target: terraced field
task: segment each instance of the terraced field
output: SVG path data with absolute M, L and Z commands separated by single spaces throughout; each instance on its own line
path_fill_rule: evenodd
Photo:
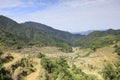
M 116 62 L 118 60 L 118 56 L 114 53 L 114 48 L 111 46 L 108 47 L 106 47 L 98 49 L 97 50 L 96 52 L 93 52 L 89 49 L 80 49 L 79 47 L 73 48 L 73 52 L 69 53 L 64 53 L 59 50 L 59 48 L 53 47 L 43 47 L 41 48 L 37 47 L 27 48 L 17 51 L 13 51 L 5 52 L 1 57 L 3 60 L 3 62 L 5 58 L 9 56 L 10 58 L 11 59 L 6 61 L 8 62 L 4 62 L 4 67 L 8 68 L 6 69 L 11 69 L 12 76 L 14 80 L 18 80 L 19 77 L 22 77 L 20 76 L 21 74 L 23 79 L 28 80 L 44 80 L 45 78 L 45 71 L 42 67 L 40 63 L 41 60 L 38 58 L 37 57 L 38 54 L 41 53 L 45 54 L 47 58 L 53 59 L 57 59 L 61 57 L 64 57 L 67 61 L 70 66 L 72 66 L 72 64 L 75 64 L 77 67 L 83 69 L 81 70 L 87 74 L 91 74 L 97 76 L 99 80 L 103 80 L 103 78 L 101 72 L 105 64 L 110 63 Z M 20 65 L 20 62 L 24 59 L 28 59 L 28 65 L 32 63 L 33 64 L 32 66 L 28 66 L 24 67 Z M 12 60 L 11 58 L 12 56 Z

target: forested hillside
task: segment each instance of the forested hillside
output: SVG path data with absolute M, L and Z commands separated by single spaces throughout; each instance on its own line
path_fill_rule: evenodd
M 60 38 L 46 32 L 40 29 L 38 29 L 35 27 L 26 27 L 21 24 L 20 24 L 16 22 L 11 19 L 8 18 L 4 16 L 0 16 L 0 28 L 10 33 L 19 37 L 21 38 L 19 39 L 22 39 L 27 40 L 27 44 L 31 46 L 35 46 L 33 45 L 40 46 L 52 46 L 63 47 L 67 47 L 66 49 L 70 48 L 70 45 L 67 41 L 63 40 Z M 64 51 L 64 50 L 62 47 L 63 51 Z M 67 51 L 69 51 L 68 49 Z
M 92 48 L 93 47 L 98 48 L 106 46 L 113 44 L 114 44 L 120 41 L 120 30 L 116 30 L 110 29 L 109 30 L 103 31 L 95 31 L 91 33 L 86 36 L 85 36 L 82 38 L 78 40 L 76 40 L 76 45 L 79 46 L 86 48 Z
M 45 40 L 46 37 L 47 41 L 49 41 L 49 43 L 46 42 L 46 44 L 52 43 L 51 42 L 50 40 L 54 40 L 52 42 L 56 42 L 55 38 L 56 39 L 60 39 L 58 40 L 66 41 L 72 44 L 73 40 L 76 39 L 80 38 L 83 36 L 79 34 L 73 34 L 68 32 L 57 30 L 43 24 L 32 22 L 28 22 L 20 24 L 16 22 L 11 19 L 4 16 L 0 16 L 0 25 L 3 29 L 7 30 L 7 31 L 22 37 L 25 38 L 26 38 L 39 41 L 40 40 Z
M 18 37 L 18 36 L 8 32 L 1 28 L 0 29 L 0 49 L 7 49 L 5 48 L 9 49 L 7 48 L 11 49 L 15 49 L 27 46 L 29 44 L 25 44 L 29 41 L 24 39 L 20 37 Z
M 82 37 L 83 37 L 83 35 L 77 34 L 73 34 L 69 32 L 61 31 L 48 26 L 40 23 L 32 22 L 26 22 L 21 24 L 24 25 L 22 26 L 29 27 L 36 28 L 40 30 L 43 30 L 45 32 L 55 36 L 62 39 L 67 41 L 71 43 L 76 39 L 78 39 Z

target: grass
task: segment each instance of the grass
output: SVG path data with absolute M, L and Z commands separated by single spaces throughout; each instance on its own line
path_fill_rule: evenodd
M 88 57 L 89 57 L 89 56 L 93 51 L 91 49 L 88 49 L 84 50 L 84 55 L 80 56 L 81 58 Z

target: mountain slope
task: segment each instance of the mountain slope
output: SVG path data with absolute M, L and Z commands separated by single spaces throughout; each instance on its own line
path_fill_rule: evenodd
M 76 45 L 83 47 L 96 47 L 97 48 L 109 45 L 114 43 L 118 43 L 116 42 L 120 41 L 120 30 L 116 30 L 111 29 L 104 31 L 95 31 L 86 36 L 85 36 L 82 38 L 76 41 Z
M 6 48 L 13 49 L 14 48 L 15 49 L 21 46 L 22 45 L 23 46 L 28 45 L 26 43 L 27 41 L 15 35 L 8 32 L 3 29 L 0 28 L 0 49 L 5 49 Z
M 31 45 L 44 46 L 56 46 L 63 47 L 63 45 L 65 45 L 69 46 L 68 42 L 65 41 L 59 38 L 54 36 L 54 35 L 49 34 L 46 32 L 42 30 L 38 29 L 34 27 L 26 27 L 21 24 L 18 23 L 11 19 L 4 16 L 0 16 L 0 28 L 1 28 L 7 31 L 8 32 L 13 33 L 11 34 L 16 35 L 22 39 L 28 40 L 27 44 Z
M 45 32 L 53 35 L 60 38 L 69 42 L 71 42 L 76 39 L 80 38 L 84 35 L 77 34 L 73 34 L 68 32 L 58 30 L 43 24 L 38 23 L 34 22 L 26 22 L 21 24 L 26 27 L 34 27 L 38 29 L 43 30 Z

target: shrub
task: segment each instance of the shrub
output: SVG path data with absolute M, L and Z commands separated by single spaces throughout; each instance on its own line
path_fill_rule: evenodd
M 96 52 L 96 48 L 97 47 L 93 46 L 91 48 L 93 52 Z
M 111 64 L 108 64 L 104 67 L 103 72 L 103 76 L 105 80 L 120 80 L 120 73 L 119 75 L 120 71 L 120 61 L 114 64 L 115 65 Z
M 3 53 L 3 52 L 0 48 L 0 55 L 4 54 Z
M 1 59 L 1 63 L 6 63 L 12 61 L 14 58 L 9 52 L 5 57 Z
M 38 56 L 38 58 L 42 58 L 46 56 L 45 55 L 41 53 L 39 53 Z
M 28 57 L 24 57 L 19 61 L 12 65 L 11 66 L 12 70 L 14 71 L 16 68 L 21 67 L 29 70 L 33 72 L 35 71 L 35 68 L 34 67 L 32 58 L 29 56 Z
M 60 57 L 60 59 L 56 61 L 56 64 L 62 67 L 68 68 L 69 66 L 66 60 L 64 59 L 66 58 Z
M 22 46 L 17 46 L 18 51 L 20 49 L 22 49 Z
M 70 45 L 63 43 L 64 44 L 59 44 L 60 49 L 61 51 L 66 53 L 71 52 L 72 52 L 72 47 Z
M 4 68 L 1 64 L 0 67 L 0 80 L 12 80 L 12 77 L 11 79 L 9 71 L 5 69 L 5 66 Z
M 115 50 L 115 51 L 120 57 L 120 47 L 116 47 Z
M 82 71 L 79 67 L 78 69 L 74 64 L 71 70 L 70 69 L 68 64 L 66 60 L 64 59 L 66 58 L 61 57 L 60 59 L 56 60 L 54 60 L 48 59 L 44 57 L 45 58 L 41 58 L 41 64 L 46 71 L 47 73 L 45 75 L 47 80 L 97 80 L 96 76 L 86 74 L 83 72 Z
M 48 73 L 51 73 L 55 70 L 53 70 L 55 66 L 55 64 L 53 64 L 53 63 L 50 59 L 44 58 L 42 58 L 41 61 L 41 65 L 46 69 Z

